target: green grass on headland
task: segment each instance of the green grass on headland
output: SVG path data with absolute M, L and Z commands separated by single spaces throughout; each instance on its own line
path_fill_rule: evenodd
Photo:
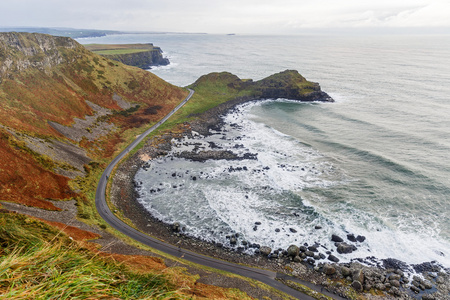
M 93 51 L 93 52 L 100 55 L 117 55 L 134 53 L 145 52 L 149 51 L 150 50 L 140 49 L 117 49 L 115 50 L 111 50 Z

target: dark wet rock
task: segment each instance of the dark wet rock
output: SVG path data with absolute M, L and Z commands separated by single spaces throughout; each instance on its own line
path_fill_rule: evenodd
M 313 245 L 315 246 L 310 246 L 309 245 L 308 250 L 314 252 L 318 252 L 317 247 L 318 246 Z
M 242 157 L 228 150 L 208 150 L 204 151 L 197 151 L 199 152 L 191 151 L 185 151 L 176 154 L 176 157 L 187 159 L 194 161 L 203 162 L 207 160 L 219 160 L 223 159 L 228 160 L 236 160 L 253 159 L 253 160 L 257 158 L 257 154 L 245 153 Z
M 308 251 L 305 252 L 305 255 L 309 257 L 314 257 L 314 252 L 308 250 Z
M 319 254 L 320 259 L 325 259 L 326 257 L 326 255 L 322 253 Z
M 416 293 L 416 294 L 421 292 L 421 290 L 415 286 L 412 285 L 411 287 L 410 285 L 410 289 L 415 293 Z
M 351 285 L 356 291 L 362 292 L 363 290 L 363 285 L 361 284 L 362 283 L 356 280 L 354 280 Z
M 256 225 L 253 227 L 253 231 L 257 231 L 258 227 Z
M 307 263 L 311 265 L 314 265 L 315 264 L 315 260 L 314 259 L 310 257 L 310 258 L 307 259 Z
M 275 259 L 279 257 L 280 256 L 276 253 L 272 253 L 268 255 L 268 258 L 273 259 Z
M 325 264 L 323 267 L 323 273 L 327 275 L 332 275 L 336 273 L 336 268 L 333 266 L 329 264 Z
M 295 262 L 299 262 L 297 263 L 302 262 L 302 258 L 299 256 L 295 256 L 293 260 Z
M 277 228 L 276 227 L 275 232 L 279 233 L 277 232 L 280 232 L 280 230 L 281 229 Z
M 341 254 L 346 254 L 351 253 L 357 249 L 354 245 L 350 245 L 344 242 L 340 243 L 339 243 L 337 247 L 337 252 Z
M 339 262 L 339 259 L 333 255 L 331 253 L 328 257 L 328 260 L 338 263 L 336 262 Z
M 307 247 L 305 246 L 300 246 L 299 249 L 301 252 L 306 252 L 307 251 Z
M 259 222 L 255 222 L 255 225 L 261 225 L 262 223 L 258 221 Z
M 322 226 L 317 225 L 314 227 L 317 231 L 318 230 L 322 229 Z
M 357 242 L 356 237 L 355 238 L 354 234 L 348 234 L 347 237 L 348 240 L 352 242 Z
M 230 243 L 231 245 L 235 245 L 237 242 L 237 241 L 236 237 L 232 236 L 230 239 Z
M 272 251 L 272 249 L 271 248 L 266 246 L 263 246 L 259 248 L 260 251 L 262 255 L 268 256 Z
M 440 266 L 436 265 L 435 262 L 425 262 L 425 263 L 413 265 L 412 266 L 417 273 L 430 272 L 439 272 L 440 268 Z
M 172 231 L 175 232 L 180 232 L 180 229 L 181 227 L 179 222 L 176 222 L 172 224 Z
M 356 238 L 357 241 L 359 242 L 363 242 L 367 239 L 366 238 L 365 236 L 358 235 Z
M 296 232 L 298 231 L 293 228 L 289 228 L 290 232 L 293 233 L 298 233 Z
M 209 147 L 212 149 L 220 149 L 223 148 L 219 146 L 215 143 L 211 141 L 208 141 Z
M 291 257 L 295 257 L 299 255 L 299 247 L 295 245 L 290 245 L 287 250 L 287 256 Z
M 405 263 L 399 260 L 391 258 L 387 258 L 389 259 L 383 259 L 383 267 L 387 269 L 397 269 L 406 270 L 408 269 L 408 265 Z
M 248 242 L 244 240 L 241 242 L 242 245 L 247 246 L 248 244 Z
M 331 240 L 334 242 L 339 242 L 337 243 L 343 242 L 343 239 L 342 238 L 338 236 L 333 234 Z

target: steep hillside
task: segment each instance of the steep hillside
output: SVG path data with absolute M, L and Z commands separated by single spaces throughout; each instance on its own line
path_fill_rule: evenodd
M 46 199 L 68 199 L 78 193 L 68 186 L 69 177 L 84 176 L 86 172 L 86 164 L 98 158 L 110 157 L 116 149 L 117 144 L 123 142 L 126 132 L 157 121 L 183 99 L 187 92 L 180 88 L 170 85 L 151 73 L 108 60 L 89 51 L 72 39 L 39 34 L 19 33 L 0 33 L 0 150 L 2 154 L 0 180 L 0 200 L 12 201 L 48 209 L 57 209 Z

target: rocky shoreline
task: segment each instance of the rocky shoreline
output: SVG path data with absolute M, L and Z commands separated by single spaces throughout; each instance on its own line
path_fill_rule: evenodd
M 166 224 L 156 219 L 136 200 L 138 196 L 136 189 L 140 186 L 134 180 L 136 172 L 141 168 L 149 168 L 148 159 L 167 155 L 172 147 L 171 141 L 186 136 L 192 137 L 193 132 L 208 136 L 210 129 L 219 129 L 223 124 L 222 116 L 238 105 L 253 100 L 241 98 L 229 101 L 206 112 L 184 127 L 183 132 L 178 134 L 166 134 L 152 139 L 132 157 L 119 166 L 114 177 L 111 189 L 111 200 L 116 207 L 142 231 L 174 245 L 213 257 L 288 274 L 306 281 L 321 285 L 333 293 L 350 298 L 354 291 L 365 293 L 367 299 L 387 298 L 400 299 L 450 299 L 450 278 L 448 270 L 444 270 L 434 263 L 426 263 L 419 265 L 409 266 L 402 262 L 394 259 L 378 261 L 373 257 L 353 261 L 349 263 L 339 263 L 339 259 L 333 255 L 333 250 L 323 249 L 320 244 L 310 245 L 292 245 L 287 249 L 271 249 L 263 245 L 250 244 L 245 241 L 239 240 L 239 236 L 231 235 L 227 237 L 234 248 L 226 248 L 222 244 L 206 242 L 184 234 L 181 224 Z M 214 145 L 210 145 L 210 149 L 203 151 L 184 152 L 179 157 L 200 161 L 211 159 L 244 159 L 229 151 L 215 149 Z M 349 235 L 346 240 L 338 236 L 331 236 L 338 253 L 349 253 L 357 249 L 354 244 L 364 241 L 365 237 Z M 249 247 L 254 248 L 255 255 L 249 255 L 242 252 Z M 407 272 L 413 268 L 417 275 L 412 276 Z

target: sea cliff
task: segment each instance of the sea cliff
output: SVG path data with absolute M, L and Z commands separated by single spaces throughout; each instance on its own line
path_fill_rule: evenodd
M 104 57 L 110 59 L 129 65 L 138 67 L 142 69 L 149 69 L 153 66 L 169 65 L 169 61 L 167 58 L 163 57 L 161 48 L 157 47 L 150 43 L 145 44 L 131 44 L 109 45 L 93 44 L 85 46 L 87 49 Z

